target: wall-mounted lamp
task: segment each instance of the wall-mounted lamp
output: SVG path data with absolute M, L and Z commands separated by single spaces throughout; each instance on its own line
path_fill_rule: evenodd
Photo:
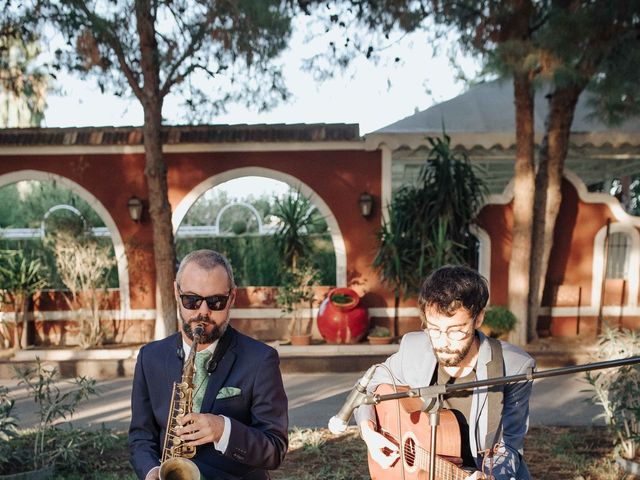
M 135 196 L 133 196 L 128 200 L 127 205 L 131 219 L 135 222 L 139 222 L 141 220 L 143 207 L 143 203 L 141 199 Z
M 359 197 L 359 201 L 360 211 L 363 217 L 368 217 L 371 215 L 373 207 L 373 196 L 367 192 L 363 192 Z

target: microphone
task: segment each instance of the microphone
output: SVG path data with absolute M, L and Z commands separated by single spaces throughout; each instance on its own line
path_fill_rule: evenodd
M 211 357 L 207 363 L 206 368 L 206 369 L 209 374 L 213 373 L 217 367 L 218 363 L 213 357 L 212 358 Z
M 348 422 L 353 412 L 362 402 L 367 393 L 366 389 L 371 380 L 378 365 L 376 364 L 369 368 L 356 384 L 353 388 L 339 412 L 329 420 L 328 429 L 334 434 L 342 433 L 346 430 Z
M 183 340 L 181 335 L 179 335 L 177 339 L 176 349 L 176 353 L 177 357 L 181 360 L 185 360 L 184 359 Z

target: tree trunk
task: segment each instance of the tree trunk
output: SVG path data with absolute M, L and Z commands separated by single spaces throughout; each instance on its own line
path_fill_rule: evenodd
M 146 163 L 145 168 L 149 197 L 149 212 L 152 223 L 156 287 L 156 317 L 155 338 L 162 338 L 177 330 L 177 316 L 173 285 L 176 268 L 176 258 L 171 218 L 171 207 L 168 200 L 167 175 L 167 168 L 163 157 L 161 132 L 163 99 L 160 94 L 160 82 L 158 58 L 158 48 L 155 35 L 154 19 L 151 15 L 152 9 L 148 2 L 142 0 L 136 2 L 136 14 L 138 34 L 140 38 L 141 52 L 141 64 L 144 80 L 142 104 L 144 111 L 144 124 L 143 129 Z
M 14 332 L 14 348 L 18 350 L 26 348 L 28 337 L 27 331 L 28 327 L 27 322 L 27 314 L 29 306 L 29 295 L 25 293 L 14 294 L 13 302 L 15 327 Z
M 585 86 L 574 86 L 564 88 L 555 88 L 549 101 L 549 110 L 544 138 L 541 149 L 539 166 L 536 178 L 536 197 L 534 211 L 532 246 L 532 258 L 530 282 L 528 336 L 530 341 L 537 338 L 537 328 L 538 314 L 544 290 L 550 255 L 553 244 L 555 225 L 562 199 L 561 190 L 564 163 L 567 155 L 571 125 L 579 96 Z
M 400 296 L 400 292 L 395 292 L 394 299 L 394 315 L 393 322 L 391 330 L 391 336 L 395 338 L 399 335 L 399 312 Z
M 21 318 L 19 309 L 19 305 L 22 303 L 18 300 L 14 300 L 14 318 L 13 345 L 16 350 L 22 349 L 21 342 L 21 332 L 20 328 Z
M 511 336 L 511 340 L 517 344 L 525 344 L 527 340 L 527 310 L 531 248 L 532 220 L 531 214 L 534 203 L 535 176 L 534 165 L 534 93 L 528 73 L 516 73 L 514 77 L 514 84 L 516 123 L 516 159 L 514 169 L 514 188 L 512 242 L 508 276 L 508 288 L 509 308 L 517 318 L 518 322 Z

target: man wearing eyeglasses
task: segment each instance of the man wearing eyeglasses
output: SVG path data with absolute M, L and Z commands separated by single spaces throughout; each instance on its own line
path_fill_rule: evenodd
M 132 418 L 129 433 L 130 460 L 139 479 L 151 480 L 159 478 L 160 466 L 169 414 L 173 384 L 181 381 L 184 361 L 189 355 L 196 325 L 203 328 L 194 363 L 193 388 L 193 411 L 178 419 L 180 426 L 175 433 L 183 444 L 197 448 L 193 459 L 203 479 L 269 479 L 267 471 L 278 468 L 284 457 L 288 444 L 287 430 L 288 426 L 287 399 L 283 386 L 277 350 L 238 332 L 229 326 L 230 310 L 236 298 L 236 289 L 230 264 L 224 256 L 211 250 L 198 250 L 187 255 L 180 264 L 176 277 L 175 288 L 181 331 L 162 340 L 145 345 L 139 352 L 133 381 L 132 400 Z
M 370 392 L 383 383 L 409 386 L 415 388 L 438 384 L 459 384 L 496 377 L 523 374 L 535 367 L 534 360 L 522 350 L 508 343 L 488 338 L 478 330 L 482 323 L 489 295 L 486 280 L 476 271 L 464 266 L 445 266 L 433 272 L 425 281 L 421 289 L 418 302 L 424 330 L 404 335 L 398 352 L 387 359 L 384 367 L 378 367 L 368 387 Z M 452 410 L 460 426 L 462 466 L 468 473 L 468 479 L 492 478 L 496 480 L 529 480 L 530 476 L 523 455 L 524 438 L 528 428 L 529 402 L 532 386 L 530 381 L 495 387 L 453 392 L 444 397 L 443 407 Z M 397 445 L 379 433 L 375 411 L 372 406 L 361 405 L 354 414 L 372 459 L 384 469 L 396 469 L 402 463 Z M 429 402 L 423 402 L 420 409 L 427 410 Z M 493 446 L 493 453 L 488 455 Z

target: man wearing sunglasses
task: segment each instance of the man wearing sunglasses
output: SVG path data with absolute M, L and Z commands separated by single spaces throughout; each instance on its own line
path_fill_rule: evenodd
M 377 368 L 367 390 L 372 391 L 380 384 L 395 384 L 417 388 L 437 384 L 460 384 L 490 378 L 523 374 L 535 367 L 534 360 L 522 350 L 508 343 L 488 338 L 478 330 L 482 323 L 489 295 L 486 280 L 474 270 L 463 266 L 445 266 L 435 271 L 427 278 L 422 286 L 418 302 L 424 330 L 404 335 L 398 352 L 387 359 L 384 367 Z M 530 381 L 497 387 L 457 391 L 445 396 L 443 406 L 453 411 L 460 426 L 462 468 L 468 472 L 468 479 L 492 478 L 496 480 L 529 480 L 530 476 L 523 458 L 524 438 L 528 428 L 529 402 L 532 386 Z M 385 470 L 403 468 L 397 445 L 379 433 L 374 407 L 362 404 L 354 414 L 372 459 Z M 428 410 L 429 406 L 424 402 L 419 402 L 419 407 L 408 410 Z
M 238 332 L 229 326 L 230 310 L 235 301 L 236 291 L 231 267 L 225 256 L 210 250 L 198 250 L 187 255 L 181 262 L 176 276 L 175 287 L 181 331 L 164 339 L 144 346 L 139 352 L 133 381 L 132 400 L 132 418 L 129 433 L 129 442 L 131 462 L 139 479 L 151 480 L 159 478 L 160 463 L 168 420 L 173 383 L 181 381 L 184 361 L 189 355 L 196 325 L 203 328 L 194 363 L 196 371 L 193 378 L 193 411 L 179 419 L 176 434 L 185 444 L 196 448 L 196 455 L 192 459 L 204 479 L 268 479 L 267 470 L 277 469 L 284 457 L 288 444 L 287 431 L 288 427 L 287 398 L 283 387 L 277 350 Z

